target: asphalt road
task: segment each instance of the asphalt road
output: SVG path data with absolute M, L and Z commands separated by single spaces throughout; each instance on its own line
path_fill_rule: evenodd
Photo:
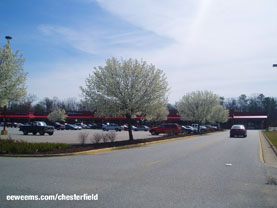
M 87 139 L 85 143 L 92 143 L 92 139 L 94 134 L 97 133 L 107 133 L 107 131 L 100 130 L 96 129 L 92 129 L 72 130 L 56 130 L 54 131 L 54 135 L 49 136 L 51 135 L 46 134 L 42 136 L 38 134 L 34 136 L 31 132 L 27 135 L 23 135 L 23 133 L 18 129 L 20 128 L 7 128 L 8 130 L 8 135 L 1 135 L 1 138 L 9 138 L 9 137 L 15 140 L 22 140 L 30 142 L 40 142 L 61 143 L 76 144 L 80 144 L 79 135 L 82 133 L 88 133 L 88 135 Z M 152 135 L 147 131 L 133 131 L 134 140 L 135 139 L 140 139 L 153 137 L 157 137 L 156 135 Z M 115 132 L 116 134 L 116 141 L 127 140 L 129 139 L 129 136 L 128 131 L 122 131 L 118 132 L 112 131 L 108 131 L 111 132 Z
M 224 132 L 187 139 L 141 147 L 116 151 L 94 155 L 42 158 L 0 158 L 0 190 L 1 196 L 0 207 L 113 207 L 118 208 L 133 207 L 145 207 L 150 208 L 171 207 L 190 208 L 194 207 L 233 208 L 241 207 L 242 208 L 252 207 L 262 208 L 277 207 L 277 186 L 268 184 L 274 175 L 277 175 L 277 169 L 265 166 L 260 159 L 258 131 L 248 131 L 248 138 L 228 138 L 228 132 Z M 42 195 L 47 194 L 52 195 L 57 193 L 62 194 L 98 194 L 98 201 L 7 201 L 6 196 L 11 194 L 36 195 Z

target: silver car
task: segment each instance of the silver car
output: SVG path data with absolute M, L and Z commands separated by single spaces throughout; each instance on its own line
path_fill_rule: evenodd
M 111 123 L 113 124 L 108 124 L 103 126 L 102 130 L 105 131 L 113 130 L 117 131 L 121 131 L 121 126 L 116 124 Z

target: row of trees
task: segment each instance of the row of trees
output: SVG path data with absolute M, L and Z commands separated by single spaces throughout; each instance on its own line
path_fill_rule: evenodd
M 267 97 L 262 94 L 253 95 L 248 97 L 244 94 L 243 94 L 236 98 L 231 98 L 227 99 L 221 98 L 222 104 L 227 108 L 232 111 L 241 112 L 262 112 L 267 114 L 268 116 L 268 123 L 271 125 L 277 125 L 277 99 L 272 97 Z
M 244 94 L 243 94 L 236 98 L 231 98 L 224 100 L 226 99 L 222 98 L 223 104 L 229 109 L 234 110 L 240 112 L 265 112 L 269 110 L 271 108 L 276 108 L 277 106 L 277 102 L 275 98 L 271 97 L 266 97 L 262 94 L 259 94 L 248 97 Z
M 55 110 L 56 109 L 63 109 L 66 111 L 81 111 L 86 110 L 86 107 L 79 101 L 75 98 L 70 98 L 63 100 L 58 99 L 57 97 L 53 97 L 52 99 L 47 97 L 39 101 L 38 102 L 38 98 L 34 95 L 27 95 L 23 101 L 15 102 L 10 102 L 8 106 L 8 110 L 12 112 L 33 112 L 37 114 L 48 114 Z

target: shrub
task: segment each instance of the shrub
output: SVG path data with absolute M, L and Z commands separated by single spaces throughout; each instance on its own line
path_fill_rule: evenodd
M 114 132 L 110 132 L 106 134 L 105 137 L 107 140 L 107 141 L 114 142 L 116 137 L 116 133 Z
M 96 144 L 102 141 L 104 142 L 102 143 L 105 143 L 109 141 L 112 142 L 114 142 L 116 137 L 116 133 L 114 132 L 110 132 L 106 133 L 95 133 L 91 139 L 92 143 L 96 143 Z
M 108 140 L 108 135 L 107 137 L 108 133 L 106 134 L 103 133 L 102 136 L 102 140 L 105 144 Z
M 95 133 L 91 139 L 92 143 L 96 143 L 97 145 L 100 141 L 101 143 L 102 138 L 102 134 L 100 133 Z
M 79 140 L 82 145 L 84 145 L 89 135 L 89 133 L 87 132 L 80 132 L 79 135 Z
M 0 154 L 27 154 L 39 152 L 47 152 L 57 150 L 61 150 L 71 148 L 72 146 L 68 144 L 52 143 L 30 143 L 23 141 L 18 141 L 10 139 L 1 139 L 0 137 Z

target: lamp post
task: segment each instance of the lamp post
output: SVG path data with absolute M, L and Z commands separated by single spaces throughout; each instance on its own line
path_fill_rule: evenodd
M 11 39 L 13 38 L 10 36 L 5 36 L 5 39 L 7 39 L 9 45 Z
M 6 117 L 7 105 L 5 105 L 3 111 L 3 115 L 4 127 L 2 131 L 1 130 L 1 135 L 7 135 L 8 133 L 8 131 L 6 129 Z M 5 38 L 8 42 L 8 44 L 10 44 L 10 40 L 13 38 L 10 36 L 5 36 Z M 7 91 L 6 89 L 5 91 Z

